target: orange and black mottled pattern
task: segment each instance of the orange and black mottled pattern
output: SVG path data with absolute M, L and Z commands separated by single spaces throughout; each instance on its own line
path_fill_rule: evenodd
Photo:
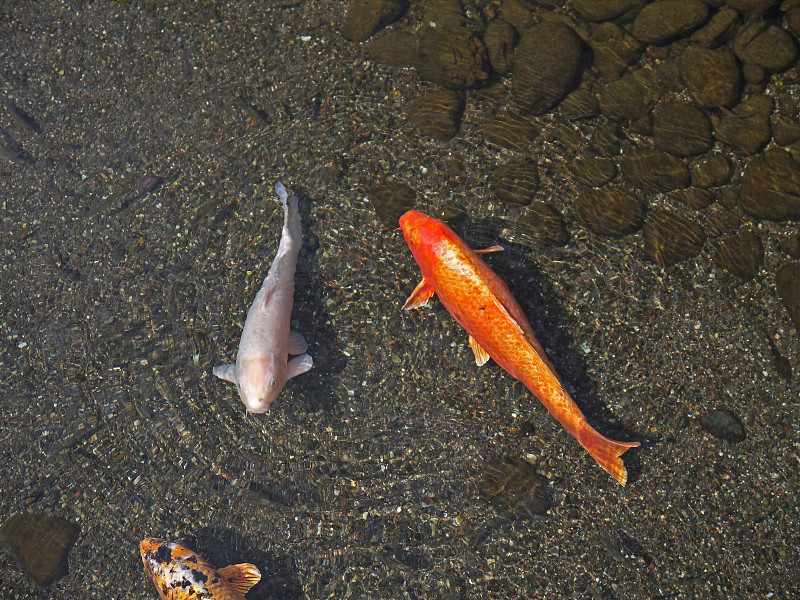
M 219 570 L 191 550 L 174 542 L 152 538 L 147 538 L 140 543 L 140 550 L 145 569 L 153 581 L 162 600 L 243 600 L 246 592 L 260 580 L 260 574 L 256 566 L 246 563 L 229 566 Z

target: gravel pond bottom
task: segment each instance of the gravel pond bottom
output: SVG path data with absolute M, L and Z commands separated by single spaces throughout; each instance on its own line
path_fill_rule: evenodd
M 400 233 L 378 220 L 367 194 L 375 183 L 394 177 L 414 188 L 420 211 L 456 205 L 471 217 L 459 232 L 476 248 L 497 243 L 497 218 L 516 219 L 517 212 L 494 202 L 485 179 L 502 152 L 487 146 L 474 131 L 469 101 L 460 135 L 446 145 L 424 137 L 403 116 L 404 106 L 426 88 L 412 70 L 377 67 L 339 33 L 345 2 L 7 2 L 0 11 L 0 97 L 26 115 L 22 123 L 0 104 L 0 124 L 25 152 L 19 159 L 0 161 L 0 315 L 0 521 L 23 512 L 61 517 L 81 528 L 68 557 L 69 575 L 39 588 L 9 552 L 0 552 L 0 598 L 156 598 L 137 546 L 145 536 L 182 541 L 216 565 L 254 562 L 263 577 L 247 598 L 269 598 L 800 598 L 797 386 L 774 367 L 776 352 L 797 366 L 798 332 L 775 294 L 772 269 L 745 283 L 715 267 L 708 251 L 668 269 L 645 261 L 640 233 L 617 240 L 588 233 L 568 212 L 576 191 L 557 145 L 539 148 L 542 182 L 538 194 L 563 208 L 571 238 L 565 246 L 510 247 L 486 260 L 507 281 L 573 397 L 603 434 L 642 443 L 625 455 L 629 485 L 616 485 L 522 385 L 492 363 L 476 368 L 465 334 L 435 299 L 423 310 L 399 310 L 420 276 Z M 246 311 L 273 258 L 283 218 L 272 189 L 278 179 L 299 196 L 305 244 L 299 260 L 293 322 L 309 341 L 315 368 L 288 383 L 270 415 L 246 416 L 233 387 L 212 377 L 210 367 L 233 360 Z M 716 408 L 732 411 L 745 427 L 745 440 L 736 444 L 708 435 L 697 420 Z M 789 225 L 759 223 L 763 235 L 781 236 Z M 766 264 L 779 261 L 773 244 L 765 244 Z

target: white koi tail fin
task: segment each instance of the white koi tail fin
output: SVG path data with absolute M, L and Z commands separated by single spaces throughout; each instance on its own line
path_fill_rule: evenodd
M 619 442 L 606 437 L 587 425 L 585 429 L 577 438 L 579 442 L 605 471 L 612 475 L 617 482 L 624 486 L 627 481 L 627 471 L 620 456 L 631 448 L 640 446 L 640 442 Z
M 295 193 L 289 198 L 286 188 L 279 180 L 275 185 L 275 190 L 284 209 L 284 223 L 283 227 L 284 231 L 288 231 L 299 240 L 301 236 L 301 225 L 299 215 L 298 198 Z

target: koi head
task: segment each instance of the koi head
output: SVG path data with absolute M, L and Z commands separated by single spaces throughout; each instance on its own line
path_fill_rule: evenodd
M 456 234 L 443 222 L 418 211 L 410 210 L 402 215 L 399 222 L 407 243 L 418 263 L 422 266 L 422 262 L 429 263 L 434 260 L 436 256 L 441 254 L 442 250 L 453 238 L 457 238 Z
M 285 383 L 286 377 L 286 360 L 281 361 L 276 354 L 270 353 L 262 357 L 245 359 L 237 362 L 236 367 L 237 384 L 241 399 L 245 406 L 248 413 L 262 414 L 270 411 L 271 404 L 275 402 Z
M 194 552 L 174 542 L 153 538 L 146 538 L 140 544 L 141 557 L 146 571 L 153 581 L 161 598 L 176 598 L 176 589 L 185 592 L 197 592 L 201 591 L 203 572 L 213 568 Z

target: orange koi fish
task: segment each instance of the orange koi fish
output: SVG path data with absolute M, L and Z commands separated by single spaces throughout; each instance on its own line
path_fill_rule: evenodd
M 219 570 L 194 552 L 176 543 L 154 538 L 146 538 L 140 544 L 140 550 L 145 569 L 152 579 L 162 600 L 245 600 L 244 594 L 260 581 L 261 575 L 257 567 L 248 563 L 227 566 Z
M 445 224 L 439 220 L 413 210 L 405 213 L 400 219 L 400 225 L 408 245 L 424 277 L 404 305 L 404 310 L 425 305 L 434 293 L 469 336 L 469 342 L 479 366 L 485 364 L 490 357 L 506 371 L 525 385 L 563 426 L 591 455 L 596 461 L 622 485 L 626 484 L 627 472 L 620 456 L 629 449 L 639 446 L 639 442 L 618 442 L 603 436 L 589 425 L 581 411 L 565 389 L 520 307 L 505 284 L 477 254 L 503 249 L 498 246 L 475 252 Z

